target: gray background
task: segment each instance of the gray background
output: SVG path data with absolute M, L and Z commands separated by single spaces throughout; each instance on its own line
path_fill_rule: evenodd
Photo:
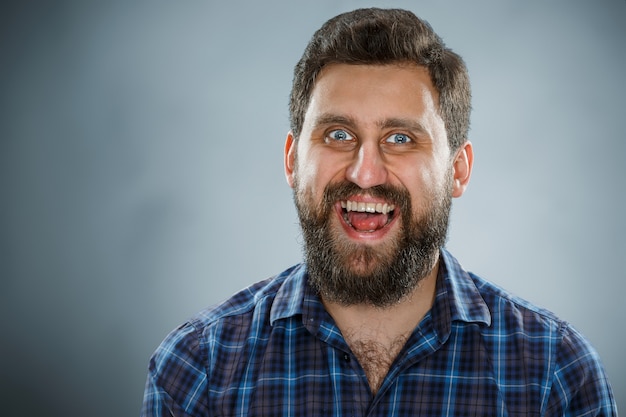
M 171 329 L 201 308 L 301 260 L 300 238 L 290 192 L 282 172 L 282 145 L 288 128 L 287 105 L 292 69 L 313 31 L 334 14 L 364 5 L 408 7 L 429 21 L 448 44 L 465 58 L 473 80 L 474 108 L 471 134 L 476 154 L 474 177 L 466 196 L 455 201 L 449 247 L 467 268 L 562 316 L 586 334 L 602 355 L 622 409 L 626 410 L 625 319 L 623 259 L 626 255 L 624 179 L 625 138 L 626 1 L 580 1 L 300 1 L 249 1 L 217 2 L 3 2 L 0 11 L 0 363 L 2 415 L 22 416 L 133 416 L 139 412 L 149 355 Z

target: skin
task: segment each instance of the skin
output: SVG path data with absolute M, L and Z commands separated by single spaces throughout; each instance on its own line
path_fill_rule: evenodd
M 320 204 L 325 186 L 330 183 L 349 181 L 359 186 L 363 192 L 349 198 L 354 201 L 386 203 L 368 194 L 367 189 L 375 185 L 388 184 L 403 187 L 410 192 L 414 215 L 421 215 L 430 196 L 446 186 L 446 178 L 449 171 L 453 171 L 451 195 L 458 198 L 463 194 L 469 182 L 473 161 L 472 144 L 468 141 L 453 153 L 449 146 L 444 122 L 438 113 L 438 94 L 431 81 L 427 69 L 411 63 L 384 65 L 362 65 L 332 64 L 323 69 L 317 79 L 305 117 L 300 137 L 296 139 L 292 133 L 288 134 L 284 150 L 285 173 L 288 184 L 293 188 L 298 177 L 298 189 L 312 204 Z M 389 350 L 392 359 L 399 352 L 398 340 L 407 337 L 430 308 L 434 298 L 437 264 L 430 274 L 402 301 L 384 309 L 368 305 L 342 305 L 323 300 L 327 309 L 347 339 L 360 342 L 369 341 Z M 356 244 L 382 248 L 400 236 L 401 216 L 397 214 L 386 226 L 373 232 L 359 232 L 346 223 L 338 200 L 331 212 L 333 229 L 341 238 Z M 357 271 L 364 266 L 355 259 L 351 267 Z

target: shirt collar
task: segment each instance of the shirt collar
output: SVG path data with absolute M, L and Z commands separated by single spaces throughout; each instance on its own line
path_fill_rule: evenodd
M 293 316 L 298 314 L 302 314 L 302 309 L 306 285 L 306 268 L 305 264 L 299 264 L 279 274 L 275 279 L 285 279 L 278 290 L 270 313 L 270 324 L 273 325 L 275 321 Z
M 431 311 L 434 328 L 440 340 L 446 340 L 450 333 L 452 322 L 457 321 L 481 324 L 488 326 L 491 324 L 491 314 L 474 281 L 469 273 L 463 269 L 457 260 L 446 250 L 442 248 L 441 253 L 438 279 L 435 300 Z
M 447 250 L 443 249 L 441 251 L 439 276 L 437 284 L 437 291 L 434 304 L 431 310 L 434 325 L 440 339 L 445 339 L 449 335 L 452 321 L 458 321 L 483 324 L 489 326 L 491 322 L 491 316 L 487 306 L 469 273 L 464 270 L 456 259 Z M 270 323 L 273 324 L 277 320 L 294 316 L 302 313 L 306 294 L 308 299 L 313 295 L 311 291 L 307 291 L 307 268 L 303 263 L 282 272 L 276 279 L 284 280 L 277 293 L 270 314 Z M 318 299 L 316 304 L 322 305 Z

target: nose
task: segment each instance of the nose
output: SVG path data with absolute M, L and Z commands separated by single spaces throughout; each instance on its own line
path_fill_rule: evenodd
M 363 189 L 370 188 L 374 186 L 384 184 L 387 180 L 387 169 L 380 148 L 376 142 L 371 143 L 361 143 L 355 152 L 353 160 L 348 167 L 346 171 L 346 178 Z

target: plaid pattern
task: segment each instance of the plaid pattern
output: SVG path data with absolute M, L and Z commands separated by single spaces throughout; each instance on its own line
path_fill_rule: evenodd
M 450 254 L 443 249 L 435 303 L 408 341 L 393 365 L 377 394 L 372 398 L 364 372 L 352 354 L 338 329 L 318 298 L 306 284 L 306 267 L 298 265 L 272 278 L 249 287 L 222 304 L 204 311 L 174 331 L 164 340 L 151 359 L 141 416 L 521 416 L 617 416 L 615 401 L 598 356 L 588 342 L 568 324 L 464 270 Z

